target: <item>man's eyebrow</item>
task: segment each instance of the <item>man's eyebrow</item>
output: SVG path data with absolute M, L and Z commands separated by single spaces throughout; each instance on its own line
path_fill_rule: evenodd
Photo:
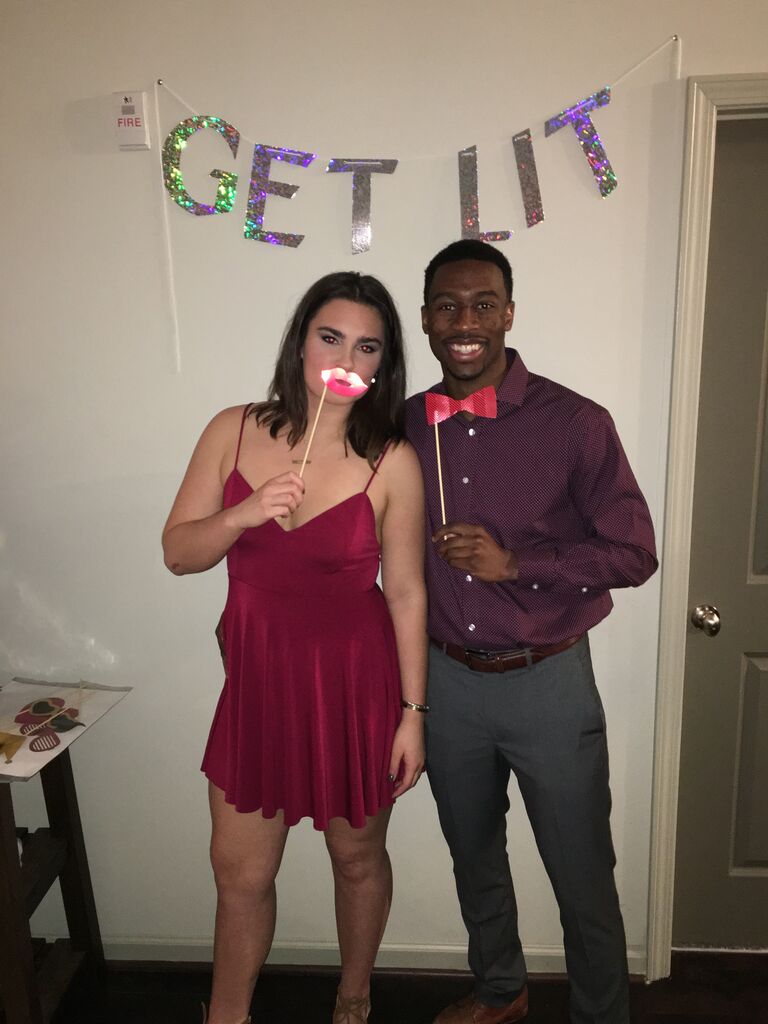
M 471 297 L 475 299 L 488 297 L 499 298 L 498 293 L 491 289 L 471 293 Z M 439 299 L 449 298 L 453 299 L 457 298 L 457 293 L 448 291 L 443 291 L 433 294 L 430 298 L 430 303 Z

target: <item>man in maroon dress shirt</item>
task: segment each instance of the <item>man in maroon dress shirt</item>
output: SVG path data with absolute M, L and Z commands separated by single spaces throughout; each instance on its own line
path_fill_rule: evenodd
M 427 758 L 429 778 L 452 857 L 461 910 L 469 935 L 469 962 L 476 979 L 473 994 L 440 1012 L 434 1024 L 512 1024 L 527 1013 L 526 969 L 517 927 L 517 909 L 506 849 L 507 789 L 510 771 L 515 773 L 539 850 L 559 904 L 570 985 L 572 1024 L 629 1024 L 626 943 L 614 880 L 605 722 L 591 667 L 587 631 L 611 612 L 610 588 L 641 585 L 657 568 L 652 522 L 609 415 L 598 404 L 528 370 L 519 354 L 503 344 L 513 322 L 512 277 L 505 255 L 482 241 L 455 242 L 436 255 L 426 269 L 422 324 L 443 373 L 443 382 L 407 402 L 407 433 L 421 460 L 427 498 L 430 659 Z M 446 525 L 443 521 L 434 421 L 438 421 Z

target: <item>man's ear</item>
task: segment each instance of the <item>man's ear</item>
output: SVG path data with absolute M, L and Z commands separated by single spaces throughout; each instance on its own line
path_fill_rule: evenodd
M 429 316 L 428 309 L 426 305 L 421 306 L 421 317 L 422 327 L 423 333 L 428 334 L 429 332 L 428 326 Z
M 507 305 L 505 312 L 505 322 L 504 320 L 505 331 L 510 331 L 513 324 L 515 308 L 515 302 L 510 300 L 510 301 Z

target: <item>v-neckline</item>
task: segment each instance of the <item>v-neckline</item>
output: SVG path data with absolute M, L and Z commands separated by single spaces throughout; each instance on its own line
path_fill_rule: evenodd
M 271 523 L 283 534 L 289 535 L 301 530 L 305 527 L 313 523 L 327 514 L 357 498 L 364 497 L 367 501 L 368 506 L 376 519 L 371 500 L 366 490 L 356 492 L 344 499 L 318 513 L 314 516 L 294 527 L 287 529 L 278 523 L 276 517 L 269 520 L 264 525 Z M 238 468 L 234 467 L 230 475 L 230 479 L 236 473 L 242 482 L 254 493 L 254 489 Z

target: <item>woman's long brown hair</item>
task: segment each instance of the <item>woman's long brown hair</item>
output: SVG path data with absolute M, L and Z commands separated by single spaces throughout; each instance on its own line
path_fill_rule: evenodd
M 307 429 L 307 399 L 302 362 L 302 354 L 309 323 L 322 306 L 337 298 L 366 305 L 378 312 L 383 322 L 384 332 L 381 363 L 376 373 L 376 380 L 364 395 L 352 405 L 348 419 L 345 439 L 359 456 L 364 457 L 372 467 L 388 442 L 404 439 L 404 410 L 406 375 L 401 323 L 392 296 L 376 277 L 355 272 L 337 272 L 325 276 L 312 285 L 299 302 L 285 330 L 276 362 L 275 373 L 269 388 L 267 400 L 256 405 L 252 411 L 258 424 L 268 426 L 273 439 L 283 427 L 289 426 L 288 443 L 294 447 L 304 436 Z

